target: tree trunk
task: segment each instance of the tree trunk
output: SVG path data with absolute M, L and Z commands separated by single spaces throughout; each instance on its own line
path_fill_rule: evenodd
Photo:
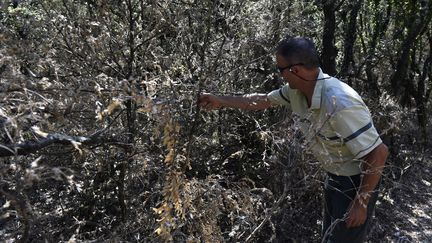
M 427 114 L 426 85 L 425 81 L 431 70 L 432 58 L 432 40 L 429 40 L 429 55 L 424 63 L 422 72 L 419 78 L 417 89 L 417 95 L 415 96 L 416 104 L 416 110 L 418 122 L 421 128 L 422 140 L 423 145 L 427 146 L 427 136 L 428 138 L 427 129 L 427 124 L 428 118 Z
M 408 68 L 410 51 L 413 45 L 417 38 L 428 25 L 431 19 L 431 12 L 432 3 L 430 2 L 423 8 L 418 19 L 417 15 L 418 13 L 415 2 L 414 1 L 410 15 L 406 22 L 405 28 L 408 28 L 408 33 L 403 41 L 401 48 L 401 53 L 398 59 L 395 72 L 392 76 L 391 81 L 391 85 L 393 94 L 398 95 L 402 92 L 405 92 L 409 85 L 407 82 L 410 82 L 406 79 Z
M 336 19 L 335 15 L 336 5 L 336 0 L 323 0 L 322 4 L 322 8 L 324 13 L 324 24 L 322 46 L 322 55 L 321 53 L 322 68 L 324 72 L 332 76 L 336 75 L 336 62 L 337 50 L 335 46 L 335 41 Z
M 350 3 L 349 6 L 351 9 L 348 23 L 346 24 L 344 40 L 344 52 L 343 61 L 341 67 L 341 77 L 347 77 L 347 83 L 352 86 L 352 76 L 354 65 L 354 45 L 356 40 L 357 34 L 356 27 L 357 29 L 357 19 L 358 13 L 363 3 L 363 0 L 357 0 L 357 1 Z
M 427 73 L 426 74 L 429 80 L 428 84 L 427 85 L 427 90 L 425 95 L 425 99 L 427 103 L 430 100 L 430 96 L 432 92 L 432 60 L 430 60 L 431 62 L 429 66 L 428 67 Z M 428 34 L 429 35 L 428 38 L 429 43 L 430 57 L 432 57 L 432 30 L 430 30 Z
M 381 93 L 379 89 L 378 84 L 377 76 L 374 72 L 373 60 L 375 56 L 375 52 L 378 42 L 384 35 L 387 29 L 390 19 L 392 6 L 390 1 L 387 2 L 386 15 L 382 17 L 382 12 L 378 10 L 374 13 L 374 27 L 371 41 L 369 43 L 369 48 L 368 46 L 366 61 L 365 66 L 365 70 L 368 82 L 367 83 L 367 87 L 369 91 L 372 95 L 377 95 L 378 97 Z M 374 8 L 378 8 L 379 2 L 375 2 Z

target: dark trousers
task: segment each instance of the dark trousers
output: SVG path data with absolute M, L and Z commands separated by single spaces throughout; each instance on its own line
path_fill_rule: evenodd
M 337 176 L 329 173 L 324 184 L 324 198 L 325 196 L 323 215 L 323 242 L 330 243 L 344 243 L 342 242 L 357 243 L 364 242 L 366 238 L 371 222 L 374 211 L 375 204 L 378 196 L 378 190 L 376 189 L 370 198 L 367 209 L 367 218 L 365 223 L 359 227 L 347 228 L 344 219 L 343 219 L 349 208 L 351 202 L 355 197 L 361 182 L 361 178 L 360 175 L 349 176 Z

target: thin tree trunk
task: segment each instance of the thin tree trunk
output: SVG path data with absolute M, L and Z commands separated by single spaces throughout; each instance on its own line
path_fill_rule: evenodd
M 341 67 L 341 77 L 347 77 L 347 81 L 349 85 L 352 85 L 352 73 L 354 66 L 354 47 L 357 36 L 357 19 L 358 13 L 363 3 L 363 0 L 358 0 L 350 5 L 351 9 L 348 22 L 345 29 L 344 44 L 344 52 L 343 61 Z
M 427 103 L 430 99 L 430 96 L 432 92 L 432 64 L 431 63 L 426 71 L 427 72 L 426 74 L 429 79 L 428 85 L 427 86 L 427 90 L 425 95 L 425 99 Z M 430 56 L 432 56 L 432 29 L 431 29 L 428 34 L 429 48 L 430 52 Z M 432 62 L 432 59 L 431 61 Z
M 381 93 L 379 89 L 378 84 L 377 76 L 374 72 L 373 60 L 375 56 L 375 51 L 379 40 L 383 37 L 385 33 L 389 23 L 392 6 L 390 1 L 387 1 L 386 15 L 382 19 L 382 12 L 376 11 L 374 15 L 374 28 L 372 38 L 370 42 L 369 47 L 367 53 L 365 68 L 367 78 L 368 82 L 368 89 L 371 94 L 379 96 Z M 375 4 L 375 8 L 378 8 L 379 1 Z
M 431 10 L 432 4 L 430 1 L 428 4 L 422 11 L 419 18 L 417 18 L 417 14 L 416 6 L 412 6 L 411 15 L 408 19 L 406 25 L 407 30 L 408 28 L 408 33 L 402 44 L 401 49 L 401 53 L 398 59 L 395 72 L 392 76 L 391 80 L 391 84 L 392 90 L 395 95 L 399 95 L 401 91 L 408 89 L 409 83 L 408 85 L 409 80 L 406 79 L 408 68 L 410 51 L 413 45 L 417 38 L 428 25 L 431 19 Z M 413 4 L 416 5 L 415 1 Z
M 322 51 L 321 58 L 323 71 L 333 76 L 336 75 L 336 63 L 337 49 L 335 45 L 336 15 L 335 17 L 336 4 L 336 0 L 324 0 L 322 3 L 322 7 L 324 14 L 324 24 L 322 46 Z
M 428 118 L 427 113 L 427 109 L 426 90 L 426 85 L 425 81 L 431 69 L 432 59 L 432 43 L 430 40 L 429 46 L 430 48 L 429 55 L 424 63 L 422 72 L 419 79 L 417 89 L 417 95 L 415 96 L 416 104 L 416 110 L 418 122 L 420 126 L 421 130 L 422 138 L 422 142 L 425 146 L 427 142 L 427 122 Z

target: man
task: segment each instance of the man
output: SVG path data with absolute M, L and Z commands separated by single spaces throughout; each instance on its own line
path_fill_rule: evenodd
M 323 242 L 364 242 L 377 197 L 377 189 L 388 153 L 388 149 L 382 142 L 373 124 L 369 110 L 357 92 L 346 84 L 333 77 L 323 73 L 319 66 L 319 61 L 315 45 L 308 39 L 299 37 L 282 40 L 277 49 L 276 58 L 278 69 L 288 84 L 267 94 L 253 94 L 242 96 L 218 96 L 210 94 L 200 95 L 199 104 L 209 110 L 227 107 L 248 110 L 261 110 L 277 105 L 286 105 L 291 109 L 294 116 L 298 116 L 298 124 L 304 135 L 309 148 L 320 162 L 328 176 L 324 185 L 324 197 Z

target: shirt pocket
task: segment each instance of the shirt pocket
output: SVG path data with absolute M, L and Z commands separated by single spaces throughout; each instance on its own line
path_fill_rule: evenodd
M 324 124 L 316 133 L 316 135 L 319 141 L 326 147 L 333 150 L 334 149 L 341 149 L 345 144 L 344 139 L 338 134 L 333 130 L 329 124 Z

